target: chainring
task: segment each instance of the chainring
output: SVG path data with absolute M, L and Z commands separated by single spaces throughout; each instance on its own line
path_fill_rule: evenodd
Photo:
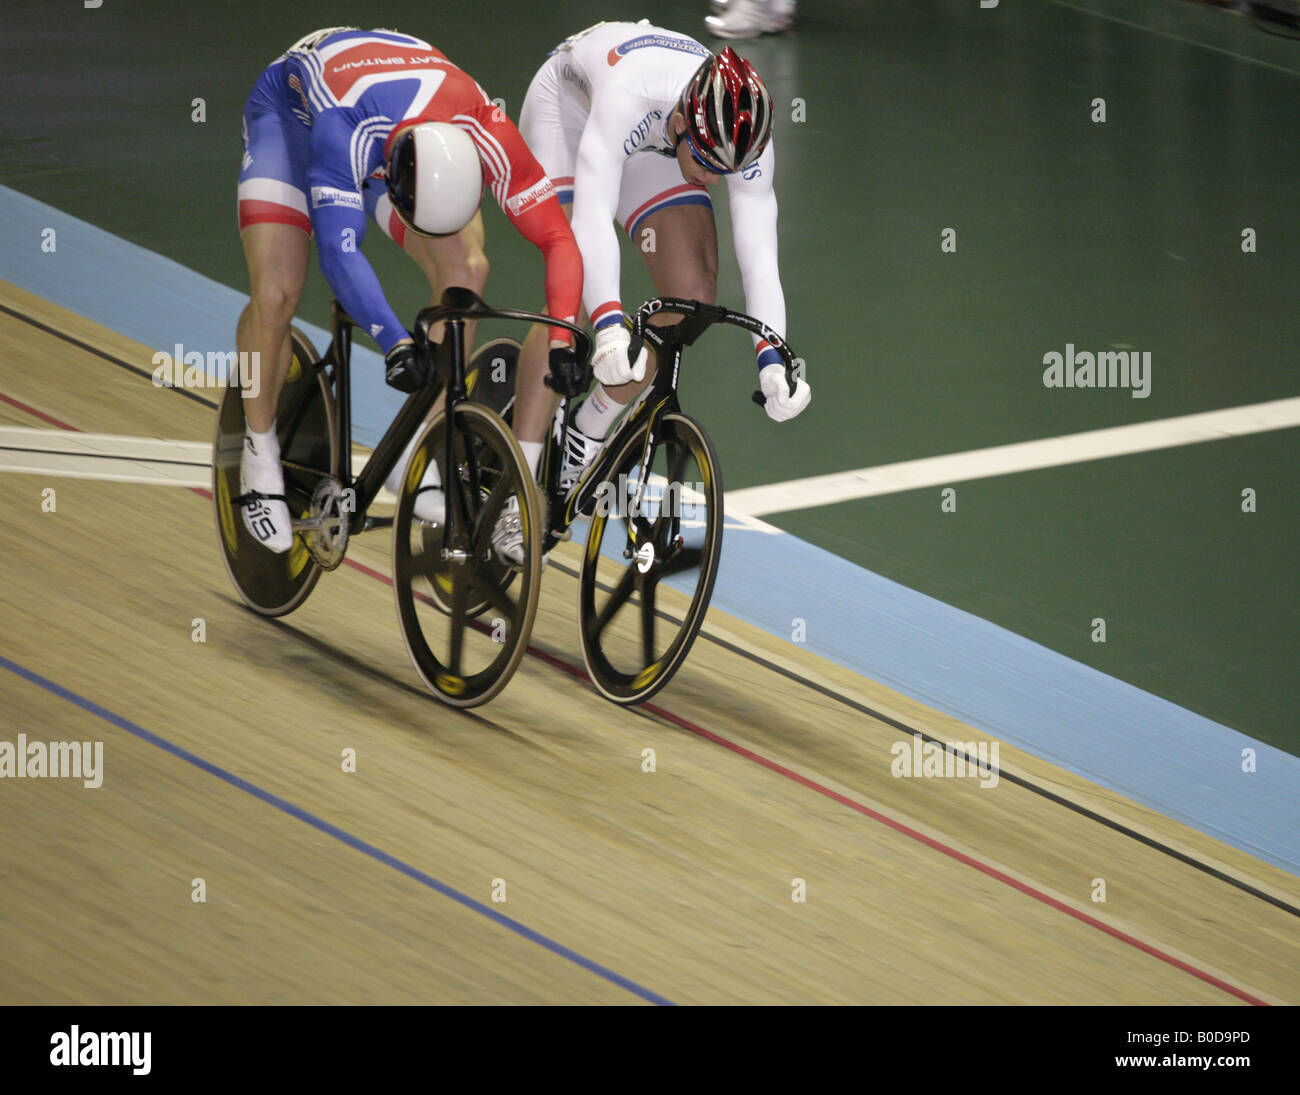
M 319 481 L 313 493 L 303 529 L 303 538 L 312 557 L 323 570 L 332 570 L 338 567 L 345 556 L 350 534 L 351 515 L 355 506 L 355 494 L 350 488 L 345 490 L 336 478 L 326 477 Z

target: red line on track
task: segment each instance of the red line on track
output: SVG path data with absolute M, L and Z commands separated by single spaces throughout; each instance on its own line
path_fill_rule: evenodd
M 842 805 L 1010 887 L 1027 896 L 1071 917 L 1252 1005 L 1267 1006 L 1267 1002 L 1053 897 L 857 801 L 831 789 L 793 770 L 653 704 L 640 704 L 641 709 L 705 740 L 709 741 Z M 583 681 L 591 680 L 584 669 L 530 645 L 527 653 L 543 662 Z M 1 400 L 64 430 L 85 432 L 4 394 L 0 393 Z M 392 578 L 364 564 L 345 558 L 344 564 L 369 577 L 392 587 Z M 191 486 L 190 491 L 210 499 L 212 491 Z
M 768 769 L 924 845 L 1013 888 L 1017 891 L 1201 980 L 1252 1005 L 1267 1006 L 1266 1002 L 1117 928 L 1072 907 L 1063 902 L 906 825 L 757 753 L 693 723 L 655 704 L 646 703 L 639 706 L 645 711 Z M 554 655 L 530 645 L 527 653 L 545 663 L 589 684 L 590 679 L 585 670 Z M 356 570 L 389 586 L 393 584 L 391 577 L 366 565 L 345 558 L 344 563 Z
M 782 765 L 654 705 L 642 705 L 657 716 L 733 752 L 882 824 L 1072 917 L 1251 1004 L 1267 1007 L 1266 1002 L 1220 979 L 1154 947 L 978 860 Z
M 76 432 L 84 432 L 8 395 L 0 392 L 0 400 L 24 412 L 36 417 L 61 429 Z

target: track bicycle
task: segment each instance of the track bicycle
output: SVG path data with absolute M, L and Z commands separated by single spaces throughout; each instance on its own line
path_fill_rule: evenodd
M 685 660 L 704 621 L 717 573 L 723 533 L 723 486 L 717 453 L 703 426 L 680 407 L 678 388 L 684 350 L 716 323 L 736 326 L 766 338 L 781 356 L 793 395 L 796 362 L 785 341 L 755 318 L 726 308 L 678 298 L 653 298 L 635 312 L 629 356 L 635 360 L 644 339 L 654 348 L 657 366 L 653 378 L 613 430 L 582 477 L 567 491 L 560 488 L 560 468 L 574 400 L 565 398 L 558 412 L 559 436 L 552 430 L 537 475 L 547 517 L 542 546 L 544 555 L 570 535 L 570 525 L 584 517 L 589 521 L 579 580 L 579 634 L 584 663 L 599 693 L 617 704 L 630 705 L 644 702 L 665 686 Z M 518 343 L 501 339 L 493 354 L 513 368 L 519 349 Z M 650 317 L 678 313 L 684 318 L 672 326 L 651 325 Z M 753 400 L 762 406 L 764 396 L 755 390 Z M 660 586 L 676 591 L 661 599 Z M 673 601 L 671 612 L 660 601 Z
M 490 307 L 468 289 L 451 288 L 438 305 L 420 310 L 413 333 L 417 349 L 429 367 L 430 383 L 409 396 L 359 472 L 352 469 L 350 368 L 353 322 L 335 301 L 331 311 L 331 343 L 322 357 L 296 328 L 291 334 L 292 356 L 275 419 L 285 479 L 285 500 L 293 516 L 294 542 L 287 554 L 272 553 L 247 533 L 238 507 L 257 496 L 240 494 L 239 470 L 245 427 L 243 404 L 237 376 L 222 395 L 213 450 L 213 496 L 219 540 L 226 568 L 242 600 L 258 614 L 281 617 L 301 606 L 322 574 L 342 564 L 351 536 L 380 527 L 393 529 L 393 582 L 402 634 L 417 672 L 437 697 L 452 706 L 472 707 L 490 700 L 506 685 L 526 650 L 538 603 L 543 519 L 535 486 L 519 446 L 507 424 L 484 393 L 503 389 L 486 378 L 480 363 L 494 359 L 504 339 L 483 345 L 466 365 L 463 333 L 467 319 L 503 319 L 566 328 L 574 332 L 579 361 L 589 361 L 592 341 L 580 328 L 541 314 Z M 523 539 L 523 565 L 508 565 L 493 552 L 490 534 L 510 498 L 517 499 Z M 412 438 L 418 434 L 392 517 L 370 515 L 370 507 Z M 413 514 L 416 497 L 429 488 L 445 491 L 445 517 L 441 525 L 422 521 Z M 424 420 L 443 391 L 447 405 L 426 427 Z M 446 321 L 443 341 L 434 344 L 427 333 L 439 321 Z M 432 464 L 438 469 L 432 486 L 426 474 Z

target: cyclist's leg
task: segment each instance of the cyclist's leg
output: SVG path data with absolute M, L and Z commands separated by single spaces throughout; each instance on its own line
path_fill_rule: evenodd
M 561 69 L 565 62 L 562 53 L 546 60 L 534 77 L 526 93 L 520 113 L 519 128 L 524 140 L 555 186 L 557 197 L 571 220 L 574 167 L 585 118 L 569 101 L 563 91 Z M 516 402 L 513 421 L 514 431 L 535 471 L 543 441 L 554 417 L 557 398 L 544 382 L 548 372 L 549 340 L 547 329 L 537 325 L 529 331 L 520 354 L 516 383 Z M 579 318 L 579 323 L 586 324 L 584 312 Z
M 658 295 L 714 302 L 718 262 L 716 227 L 707 188 L 684 182 L 675 161 L 658 157 L 644 157 L 634 173 L 625 172 L 617 215 L 647 266 Z M 589 438 L 601 439 L 629 401 L 651 381 L 656 367 L 651 353 L 644 381 L 609 387 L 598 385 L 575 418 L 578 429 Z M 670 313 L 653 317 L 651 323 L 670 326 L 681 319 Z
M 683 202 L 675 203 L 671 198 L 628 225 L 629 235 L 643 244 L 639 248 L 659 297 L 675 297 L 712 304 L 716 296 L 718 257 L 716 225 L 712 206 L 705 191 L 691 187 Z M 652 352 L 645 381 L 612 388 L 609 392 L 618 403 L 627 402 L 651 380 L 655 366 Z M 652 325 L 668 326 L 680 322 L 680 315 L 660 313 L 649 320 Z M 654 247 L 646 246 L 652 240 Z
M 237 350 L 259 354 L 260 392 L 244 402 L 249 427 L 261 433 L 272 428 L 280 389 L 289 363 L 289 329 L 307 277 L 311 230 L 306 193 L 310 130 L 295 117 L 281 97 L 282 62 L 265 69 L 246 102 L 242 119 L 244 155 L 238 182 L 238 208 L 240 231 L 250 277 L 250 299 L 237 325 Z
M 298 228 L 281 223 L 250 223 L 240 233 L 250 276 L 250 299 L 240 315 L 237 328 L 237 348 L 240 353 L 256 353 L 260 368 L 260 388 L 256 395 L 245 399 L 245 413 L 248 425 L 259 434 L 273 428 L 278 399 L 290 358 L 290 327 L 305 283 L 310 252 L 310 235 Z
M 432 304 L 439 304 L 444 290 L 455 285 L 468 288 L 482 296 L 488 277 L 489 265 L 484 248 L 485 233 L 481 213 L 477 213 L 466 228 L 453 236 L 440 238 L 426 237 L 410 231 L 396 214 L 383 186 L 373 185 L 364 192 L 367 211 L 377 225 L 417 263 L 429 283 Z M 415 503 L 416 517 L 439 524 L 445 519 L 445 500 L 441 491 L 422 489 Z M 398 493 L 420 433 L 416 431 L 384 484 L 391 493 Z M 440 482 L 437 464 L 430 464 L 421 483 L 422 488 L 438 487 Z M 467 360 L 473 344 L 476 321 L 466 322 L 465 347 Z M 430 422 L 444 408 L 444 398 L 440 395 L 425 420 Z M 443 324 L 435 324 L 429 333 L 434 341 L 441 340 Z
M 443 293 L 448 287 L 458 286 L 468 288 L 480 295 L 484 293 L 490 268 L 485 251 L 485 231 L 481 212 L 477 213 L 467 226 L 458 233 L 447 237 L 426 237 L 408 230 L 394 211 L 383 187 L 372 184 L 366 191 L 365 198 L 368 212 L 384 233 L 394 240 L 420 268 L 429 284 L 432 304 L 439 304 Z M 468 358 L 473 343 L 476 321 L 466 323 L 466 354 Z M 430 332 L 435 342 L 442 338 L 442 324 L 438 324 Z
M 256 355 L 257 393 L 244 400 L 246 435 L 241 460 L 241 492 L 267 496 L 242 506 L 243 523 L 257 540 L 274 552 L 288 551 L 293 541 L 291 518 L 286 502 L 274 416 L 291 356 L 289 330 L 305 282 L 310 251 L 310 230 L 305 187 L 309 132 L 283 102 L 280 63 L 265 70 L 246 103 L 243 118 L 244 153 L 238 185 L 239 224 L 250 277 L 250 299 L 236 326 L 237 351 Z
M 660 179 L 652 187 L 648 177 L 638 189 L 626 184 L 619 215 L 630 237 L 646 264 L 658 295 L 713 302 L 716 294 L 718 255 L 716 227 L 711 199 L 706 188 L 685 182 L 675 161 L 660 159 L 645 174 Z M 680 316 L 662 314 L 651 319 L 653 324 L 670 325 L 680 321 Z M 654 192 L 642 201 L 647 189 Z

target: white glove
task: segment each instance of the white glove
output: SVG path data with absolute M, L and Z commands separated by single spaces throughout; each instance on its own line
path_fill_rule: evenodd
M 809 385 L 802 377 L 797 378 L 794 394 L 790 394 L 784 363 L 772 363 L 759 370 L 760 386 L 766 400 L 764 407 L 770 418 L 777 422 L 783 422 L 800 414 L 810 402 L 812 392 Z
M 594 352 L 591 362 L 595 378 L 606 386 L 615 386 L 634 381 L 639 382 L 645 378 L 648 359 L 648 350 L 644 343 L 634 364 L 629 362 L 628 351 L 631 340 L 630 333 L 620 324 L 612 324 L 597 332 Z

